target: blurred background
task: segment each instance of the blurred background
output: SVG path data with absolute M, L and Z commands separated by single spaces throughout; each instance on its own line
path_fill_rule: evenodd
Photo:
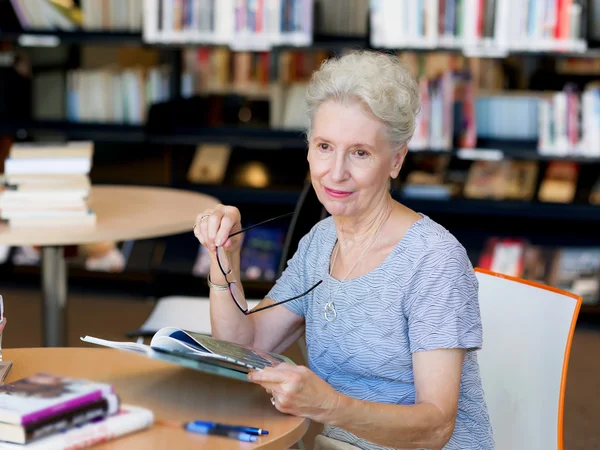
M 423 106 L 401 175 L 391 188 L 396 199 L 446 226 L 465 245 L 473 265 L 539 282 L 582 295 L 583 301 L 572 353 L 566 405 L 566 450 L 600 448 L 600 434 L 594 420 L 600 412 L 595 377 L 600 374 L 598 320 L 600 309 L 600 0 L 15 0 L 0 0 L 0 169 L 3 186 L 31 187 L 41 174 L 63 176 L 66 191 L 86 192 L 93 185 L 166 186 L 205 193 L 240 208 L 246 225 L 293 210 L 308 175 L 305 140 L 304 89 L 313 70 L 328 57 L 366 48 L 392 53 L 407 63 L 419 81 Z M 78 337 L 87 334 L 122 340 L 125 332 L 140 327 L 157 299 L 168 295 L 206 295 L 206 255 L 190 232 L 158 238 L 65 247 L 69 276 L 68 345 L 81 345 Z M 0 246 L 0 285 L 11 321 L 4 338 L 6 347 L 40 346 L 40 249 L 34 246 Z M 282 221 L 255 228 L 245 236 L 242 257 L 244 287 L 249 297 L 265 296 L 276 277 L 289 223 Z M 57 212 L 31 195 L 26 205 L 1 193 L 0 218 L 15 229 L 34 224 L 39 234 L 54 222 Z M 45 157 L 65 158 L 65 149 L 77 145 L 80 159 L 41 169 L 38 150 L 43 145 Z M 73 203 L 72 223 L 94 223 L 94 212 Z

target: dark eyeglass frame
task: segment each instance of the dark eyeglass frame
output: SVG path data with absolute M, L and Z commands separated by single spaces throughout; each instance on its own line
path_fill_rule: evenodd
M 217 247 L 217 251 L 216 254 L 219 267 L 227 283 L 229 292 L 234 302 L 240 311 L 245 315 L 250 315 L 297 299 L 307 295 L 308 294 L 323 282 L 323 280 L 319 281 L 304 293 L 282 301 L 256 309 L 249 310 L 248 306 L 245 308 L 240 305 L 232 287 L 238 281 L 234 280 L 230 281 L 228 278 L 232 271 L 231 267 L 228 271 L 225 271 L 223 257 L 219 256 L 221 247 Z M 233 233 L 228 236 L 228 238 L 241 234 L 251 229 L 272 221 L 293 215 L 295 213 L 293 212 L 271 218 L 248 227 Z M 244 302 L 247 303 L 244 295 Z M 227 255 L 223 255 L 226 259 Z

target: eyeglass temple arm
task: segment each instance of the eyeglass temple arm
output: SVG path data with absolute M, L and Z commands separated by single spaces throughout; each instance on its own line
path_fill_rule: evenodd
M 242 229 L 229 235 L 228 238 L 230 238 L 237 235 L 245 232 L 251 229 L 272 221 L 285 217 L 290 216 L 294 214 L 294 212 L 290 212 L 282 215 L 271 218 L 253 225 Z
M 316 288 L 317 287 L 324 281 L 322 280 L 318 282 L 312 287 L 307 291 L 302 294 L 296 296 L 289 299 L 287 299 L 283 301 L 274 303 L 270 305 L 265 306 L 258 309 L 254 309 L 247 312 L 246 315 L 247 315 L 268 309 L 288 302 L 302 297 L 306 295 Z

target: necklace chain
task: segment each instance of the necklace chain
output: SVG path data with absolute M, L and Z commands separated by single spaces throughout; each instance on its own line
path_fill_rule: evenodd
M 352 272 L 376 239 L 383 226 L 391 214 L 391 209 L 386 218 L 379 226 L 368 245 L 362 252 L 353 265 L 343 278 L 341 279 L 333 296 L 331 293 L 331 285 L 329 285 L 329 301 L 324 308 L 325 317 L 327 321 L 333 321 L 337 316 L 334 303 L 332 299 L 339 291 L 343 282 Z M 336 241 L 335 248 L 335 252 L 331 264 L 329 275 L 332 275 L 339 248 L 339 243 Z M 331 312 L 333 316 L 330 320 L 329 318 L 328 312 Z

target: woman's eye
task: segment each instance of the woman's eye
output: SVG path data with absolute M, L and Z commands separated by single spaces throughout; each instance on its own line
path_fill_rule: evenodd
M 325 143 L 322 143 L 318 145 L 318 148 L 322 150 L 329 150 L 329 144 Z
M 356 155 L 360 158 L 365 158 L 369 155 L 367 151 L 360 149 L 355 151 L 355 155 Z

